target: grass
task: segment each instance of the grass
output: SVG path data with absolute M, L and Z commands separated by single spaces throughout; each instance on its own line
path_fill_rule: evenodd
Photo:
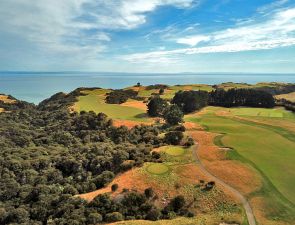
M 292 102 L 295 102 L 295 92 L 290 92 L 292 93 L 277 95 L 274 97 L 277 99 L 285 99 Z
M 149 173 L 157 175 L 161 175 L 165 174 L 169 171 L 169 167 L 166 165 L 162 163 L 153 163 L 149 165 L 148 165 L 146 169 Z
M 183 147 L 177 146 L 169 146 L 169 147 L 165 149 L 165 153 L 169 154 L 167 155 L 175 156 L 179 156 L 184 154 L 185 153 L 185 149 Z
M 228 109 L 231 115 L 244 115 L 256 118 L 265 117 L 272 117 L 284 119 L 286 117 L 290 116 L 288 112 L 281 109 L 267 109 L 245 108 L 226 109 L 217 107 L 209 107 L 206 114 L 195 119 L 210 131 L 223 134 L 223 136 L 216 139 L 217 144 L 230 147 L 235 151 L 229 151 L 228 158 L 236 159 L 250 164 L 264 177 L 264 188 L 259 192 L 267 197 L 269 205 L 270 203 L 275 210 L 274 214 L 286 214 L 290 215 L 290 210 L 294 210 L 295 196 L 294 188 L 295 184 L 295 166 L 294 162 L 295 158 L 295 141 L 294 143 L 295 134 L 287 131 L 282 132 L 282 128 L 274 126 L 257 124 L 258 123 L 244 121 L 228 116 L 217 116 L 219 111 Z M 192 121 L 196 120 L 193 118 L 188 118 Z
M 104 113 L 109 117 L 113 119 L 128 120 L 134 121 L 145 122 L 149 121 L 149 120 L 146 115 L 145 111 L 138 108 L 126 106 L 124 106 L 117 104 L 106 104 L 104 100 L 105 98 L 105 94 L 109 92 L 109 90 L 101 89 L 94 89 L 96 90 L 91 90 L 82 92 L 86 96 L 79 96 L 77 101 L 74 107 L 76 111 L 80 112 L 81 111 L 93 111 L 97 113 L 103 112 Z

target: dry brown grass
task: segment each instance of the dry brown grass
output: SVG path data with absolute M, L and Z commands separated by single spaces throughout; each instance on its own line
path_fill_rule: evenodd
M 113 196 L 115 196 L 121 192 L 122 192 L 123 188 L 130 189 L 130 190 L 135 189 L 140 192 L 143 192 L 146 188 L 150 187 L 150 185 L 147 181 L 145 175 L 139 172 L 140 168 L 136 168 L 119 175 L 107 186 L 105 188 L 99 189 L 95 191 L 83 194 L 77 195 L 80 197 L 88 201 L 92 201 L 97 195 L 107 193 L 112 193 Z M 119 188 L 116 192 L 111 192 L 111 186 L 114 184 L 118 184 Z
M 229 184 L 236 188 L 244 194 L 246 195 L 260 189 L 262 184 L 259 176 L 254 170 L 247 166 L 237 161 L 233 160 L 226 160 L 226 150 L 214 145 L 213 141 L 216 134 L 211 133 L 203 131 L 193 131 L 189 134 L 199 143 L 198 154 L 200 159 L 209 171 Z
M 3 112 L 4 112 L 4 108 L 0 108 L 0 113 Z
M 130 129 L 136 126 L 137 125 L 150 125 L 153 123 L 151 122 L 143 122 L 139 121 L 123 120 L 113 120 L 113 125 L 116 127 L 125 126 L 129 129 Z
M 277 99 L 285 99 L 292 102 L 295 102 L 295 92 L 290 92 L 292 93 L 277 95 L 274 97 Z
M 9 98 L 7 95 L 0 95 L 0 100 L 4 102 L 5 103 L 12 104 L 16 102 L 16 100 L 10 99 Z
M 128 101 L 126 102 L 121 104 L 121 106 L 126 106 L 136 108 L 141 109 L 145 111 L 147 111 L 147 107 L 146 103 L 145 103 L 142 101 L 130 100 L 132 101 Z

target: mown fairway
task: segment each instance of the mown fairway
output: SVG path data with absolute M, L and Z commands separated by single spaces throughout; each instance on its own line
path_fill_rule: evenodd
M 117 119 L 137 121 L 143 122 L 148 121 L 148 119 L 145 114 L 146 112 L 143 110 L 137 108 L 119 105 L 120 104 L 108 104 L 104 103 L 105 95 L 108 91 L 109 90 L 101 89 L 95 89 L 97 90 L 85 91 L 81 92 L 87 95 L 83 96 L 79 96 L 77 102 L 74 107 L 76 111 L 93 111 L 97 113 L 103 112 L 104 113 L 109 117 L 113 119 Z
M 222 138 L 217 139 L 217 143 L 226 146 L 234 148 L 237 151 L 229 152 L 229 157 L 239 159 L 243 161 L 252 163 L 253 166 L 261 172 L 264 178 L 270 181 L 267 188 L 272 191 L 271 195 L 284 202 L 289 202 L 290 207 L 294 207 L 295 199 L 295 194 L 294 190 L 295 182 L 294 178 L 295 176 L 295 133 L 281 127 L 277 127 L 275 122 L 271 125 L 256 123 L 251 120 L 247 122 L 247 118 L 255 119 L 266 118 L 270 119 L 273 118 L 292 121 L 293 119 L 289 112 L 281 109 L 266 109 L 244 108 L 234 108 L 230 109 L 215 107 L 208 107 L 204 114 L 197 118 L 189 117 L 186 119 L 193 121 L 197 121 L 210 131 L 223 134 Z M 271 204 L 275 204 L 271 207 L 279 207 L 274 199 L 269 198 Z M 234 115 L 242 116 L 242 118 L 237 117 Z

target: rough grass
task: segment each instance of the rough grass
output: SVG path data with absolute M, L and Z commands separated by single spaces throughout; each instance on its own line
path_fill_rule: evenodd
M 277 99 L 285 99 L 292 102 L 295 102 L 295 92 L 292 92 L 292 93 L 277 95 L 274 97 Z
M 134 107 L 121 105 L 117 104 L 108 104 L 104 103 L 105 95 L 110 90 L 100 89 L 95 89 L 97 90 L 92 90 L 81 92 L 86 95 L 84 96 L 79 96 L 77 101 L 74 106 L 74 109 L 79 112 L 82 111 L 93 111 L 97 113 L 103 112 L 104 113 L 109 117 L 113 119 L 124 120 L 130 120 L 132 121 L 147 122 L 151 120 L 147 117 L 145 110 Z
M 270 213 L 270 216 L 275 216 L 282 217 L 287 216 L 294 212 L 295 194 L 294 190 L 295 182 L 295 166 L 294 162 L 295 156 L 295 142 L 293 140 L 295 133 L 286 131 L 284 132 L 275 127 L 268 127 L 262 126 L 256 123 L 251 123 L 239 120 L 226 114 L 223 117 L 222 114 L 215 113 L 224 109 L 216 107 L 210 107 L 207 114 L 202 115 L 196 120 L 211 131 L 225 135 L 219 140 L 224 146 L 233 147 L 235 151 L 228 151 L 228 157 L 232 159 L 236 159 L 250 164 L 258 170 L 264 179 L 264 187 L 260 190 L 260 194 L 264 195 L 275 210 Z M 235 108 L 230 110 L 230 114 L 251 114 L 251 117 L 261 117 L 261 112 L 269 117 L 275 115 L 271 112 L 277 113 L 275 110 Z M 287 115 L 288 117 L 288 112 L 284 112 L 279 111 L 282 119 Z
M 185 153 L 185 149 L 183 147 L 177 146 L 169 146 L 167 147 L 166 147 L 164 151 L 169 155 L 174 156 L 179 156 L 184 154 Z
M 16 102 L 16 100 L 10 99 L 9 100 L 9 96 L 5 95 L 0 95 L 0 100 L 4 102 L 5 103 L 12 104 Z

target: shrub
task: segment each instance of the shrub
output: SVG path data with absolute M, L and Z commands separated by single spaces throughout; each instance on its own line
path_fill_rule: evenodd
M 172 131 L 165 134 L 165 142 L 168 144 L 176 145 L 180 144 L 180 143 L 183 138 L 183 133 L 179 131 Z
M 146 219 L 149 220 L 154 221 L 159 220 L 161 216 L 161 212 L 157 209 L 154 209 L 150 210 L 146 216 Z
M 146 188 L 144 192 L 146 197 L 148 198 L 152 198 L 154 196 L 154 192 L 152 188 L 147 188 L 147 190 Z
M 118 184 L 113 184 L 111 187 L 112 192 L 115 192 L 118 188 L 119 187 Z
M 105 220 L 108 222 L 113 222 L 122 221 L 124 218 L 122 214 L 118 212 L 111 212 L 113 213 L 109 213 L 105 215 Z
M 173 198 L 169 204 L 172 208 L 174 212 L 177 212 L 185 206 L 186 202 L 185 203 L 185 198 L 181 195 L 176 196 L 174 199 Z

